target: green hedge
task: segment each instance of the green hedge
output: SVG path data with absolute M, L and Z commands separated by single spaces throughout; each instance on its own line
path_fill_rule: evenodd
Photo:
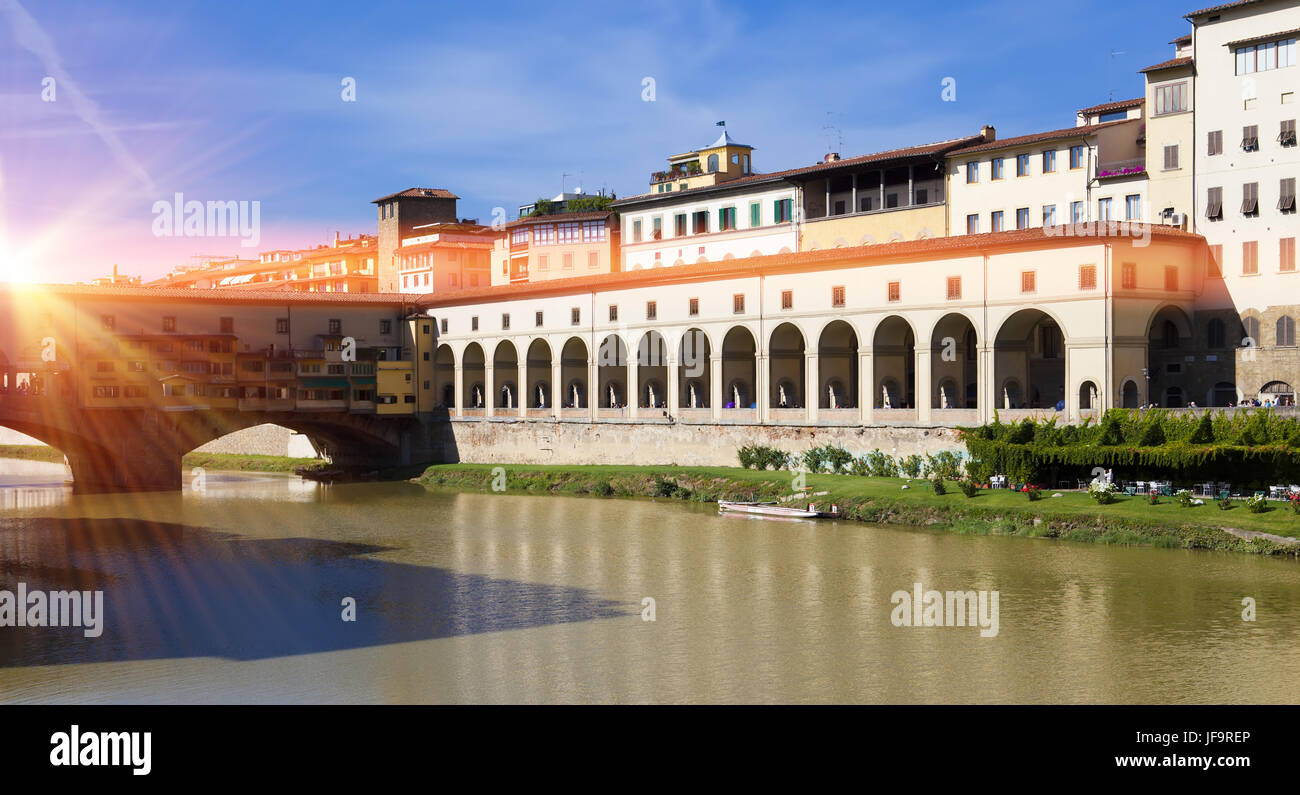
M 1058 426 L 1055 420 L 1002 424 L 997 417 L 990 424 L 961 431 L 971 458 L 971 473 L 982 480 L 992 474 L 1004 474 L 1016 482 L 1038 482 L 1048 475 L 1089 477 L 1094 466 L 1115 470 L 1116 477 L 1158 477 L 1182 482 L 1223 481 L 1242 486 L 1300 482 L 1300 419 L 1280 416 L 1270 410 L 1173 414 L 1162 410 L 1112 410 L 1106 412 L 1099 423 Z

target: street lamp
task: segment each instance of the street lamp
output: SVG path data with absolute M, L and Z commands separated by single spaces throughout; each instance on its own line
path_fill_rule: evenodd
M 1145 399 L 1143 405 L 1150 405 L 1150 372 L 1148 368 L 1144 367 L 1142 370 L 1142 374 L 1144 378 L 1145 386 L 1145 392 L 1144 390 Z

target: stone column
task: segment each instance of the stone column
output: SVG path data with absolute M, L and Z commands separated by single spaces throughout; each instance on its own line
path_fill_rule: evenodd
M 527 382 L 527 360 L 526 355 L 517 363 L 518 374 L 516 390 L 517 413 L 520 418 L 527 417 L 527 405 L 531 397 L 529 394 L 530 386 Z
M 494 372 L 494 365 L 489 360 L 484 369 L 485 378 L 484 391 L 484 417 L 492 417 L 495 413 L 495 402 L 497 398 L 495 391 Z
M 817 424 L 819 417 L 820 394 L 818 354 L 805 351 L 805 381 L 804 390 L 806 418 L 809 424 Z
M 987 344 L 982 344 L 978 350 L 979 364 L 977 371 L 977 389 L 979 397 L 979 418 L 981 423 L 987 423 L 992 421 L 994 411 L 1001 407 L 1001 397 L 995 382 L 995 349 Z
M 667 408 L 669 416 L 674 418 L 678 415 L 680 401 L 679 397 L 680 381 L 678 364 L 674 357 L 669 357 L 667 364 Z
M 929 423 L 932 419 L 932 383 L 931 360 L 932 352 L 927 344 L 923 346 L 919 345 L 915 348 L 915 399 L 917 423 Z
M 463 369 L 459 363 L 454 366 L 454 416 L 459 417 L 464 417 L 464 405 L 465 401 L 464 396 Z M 417 386 L 422 386 L 422 384 L 417 384 Z
M 709 405 L 712 418 L 715 422 L 720 420 L 722 407 L 725 402 L 723 395 L 724 384 L 722 382 L 722 358 L 720 353 L 715 353 L 710 356 L 710 378 Z
M 875 385 L 873 356 L 870 350 L 864 349 L 859 351 L 859 394 L 858 398 L 861 424 L 867 425 L 874 423 L 874 405 L 876 398 L 874 390 Z
M 564 388 L 561 383 L 562 375 L 562 363 L 553 360 L 551 368 L 551 386 L 550 395 L 552 415 L 555 419 L 559 419 L 562 415 L 562 409 L 563 401 L 567 399 L 564 394 Z
M 588 376 L 587 382 L 588 404 L 589 417 L 592 422 L 596 421 L 599 402 L 599 369 L 595 359 L 589 359 L 587 364 Z
M 638 415 L 639 393 L 638 374 L 638 357 L 633 353 L 629 358 L 626 369 L 627 374 L 626 381 L 626 401 L 627 409 L 626 416 L 631 419 L 636 419 Z
M 755 401 L 757 408 L 756 415 L 758 423 L 767 423 L 770 419 L 770 377 L 768 356 L 764 354 L 756 354 Z

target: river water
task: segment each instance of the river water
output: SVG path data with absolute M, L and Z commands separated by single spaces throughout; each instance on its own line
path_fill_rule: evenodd
M 79 627 L 0 627 L 0 702 L 254 703 L 567 702 L 1169 703 L 1300 702 L 1300 563 L 1241 554 L 1116 547 L 838 522 L 783 522 L 719 517 L 712 505 L 584 498 L 431 493 L 406 483 L 321 486 L 291 477 L 212 473 L 180 494 L 72 496 L 63 486 L 63 466 L 0 459 L 0 590 L 103 590 L 103 634 L 91 638 Z M 998 634 L 984 638 L 976 626 L 895 627 L 891 596 L 920 582 L 926 590 L 998 592 Z M 1245 597 L 1256 600 L 1256 621 L 1243 621 Z M 343 621 L 347 599 L 355 600 L 355 621 Z

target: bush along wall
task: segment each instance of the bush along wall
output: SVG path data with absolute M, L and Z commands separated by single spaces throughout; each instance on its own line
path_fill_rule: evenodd
M 1058 426 L 1055 419 L 1002 424 L 995 413 L 992 424 L 960 430 L 970 456 L 969 469 L 979 479 L 1002 473 L 1014 482 L 1042 482 L 1050 476 L 1091 479 L 1095 466 L 1113 470 L 1115 479 L 1166 479 L 1184 483 L 1208 481 L 1227 482 L 1242 488 L 1300 482 L 1300 418 L 1282 417 L 1270 410 L 1189 413 L 1148 410 L 1111 409 L 1097 423 Z

